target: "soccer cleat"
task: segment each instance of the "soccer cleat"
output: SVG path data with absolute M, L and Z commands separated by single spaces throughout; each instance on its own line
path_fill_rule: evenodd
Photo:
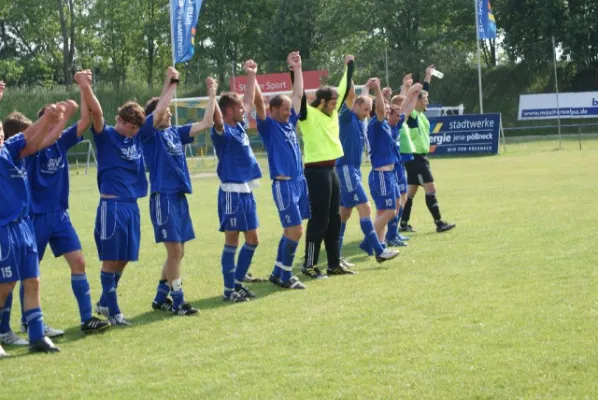
M 46 336 L 34 342 L 29 345 L 29 352 L 38 352 L 53 353 L 60 352 L 60 348 L 54 345 L 50 338 L 46 337 Z
M 8 355 L 4 350 L 1 345 L 0 347 L 0 358 L 4 357 L 8 357 Z
M 322 274 L 318 267 L 305 267 L 302 269 L 302 273 L 307 276 L 313 279 L 326 279 L 327 277 L 328 276 Z
M 53 338 L 60 337 L 64 335 L 64 331 L 58 329 L 52 328 L 47 325 L 44 325 L 44 332 L 45 336 L 49 338 Z
M 19 346 L 25 346 L 29 345 L 29 342 L 25 339 L 22 338 L 17 335 L 11 330 L 3 334 L 0 334 L 0 343 L 8 345 Z
M 398 234 L 398 239 L 404 242 L 409 241 L 410 239 L 410 237 Z
M 289 280 L 285 281 L 282 282 L 282 287 L 286 289 L 306 289 L 307 287 L 301 282 L 299 280 L 296 276 L 292 276 Z
M 347 268 L 353 268 L 355 265 L 349 262 L 345 257 L 341 257 L 340 260 L 340 265 L 341 265 Z
M 131 326 L 132 324 L 128 321 L 126 320 L 125 316 L 121 313 L 109 318 L 109 321 L 111 325 L 118 326 Z
M 273 275 L 270 275 L 269 280 L 272 283 L 277 286 L 282 287 L 283 287 L 283 283 L 280 277 L 277 277 Z
M 98 315 L 106 317 L 104 318 L 109 318 L 109 308 L 107 307 L 101 306 L 99 302 L 97 304 L 96 302 L 95 313 Z
M 224 295 L 223 297 L 223 301 L 234 303 L 242 302 L 246 302 L 250 299 L 241 295 L 237 292 L 233 291 L 229 296 Z
M 448 231 L 456 227 L 456 224 L 451 224 L 444 221 L 440 221 L 436 223 L 436 231 L 439 233 Z
M 152 309 L 158 311 L 162 311 L 171 312 L 172 310 L 173 302 L 170 298 L 166 298 L 164 302 L 160 303 L 158 303 L 155 301 L 152 302 Z
M 199 310 L 191 306 L 191 304 L 187 302 L 185 302 L 181 304 L 181 306 L 177 309 L 172 309 L 172 313 L 175 315 L 184 316 L 188 316 L 195 315 L 199 313 Z
M 111 325 L 109 321 L 103 320 L 93 317 L 81 325 L 81 331 L 86 334 L 95 333 L 101 332 L 108 329 Z
M 328 275 L 353 275 L 358 273 L 354 271 L 353 271 L 342 265 L 332 268 L 328 267 L 327 270 Z
M 411 225 L 407 224 L 403 225 L 402 223 L 399 228 L 399 232 L 417 232 Z
M 375 253 L 374 252 L 372 248 L 366 240 L 363 240 L 359 245 L 360 249 L 367 253 L 370 257 L 371 256 Z
M 390 247 L 403 247 L 407 246 L 407 243 L 406 243 L 397 237 L 391 240 L 386 242 L 387 246 Z
M 390 260 L 398 256 L 400 252 L 396 250 L 392 250 L 388 248 L 385 248 L 381 254 L 376 256 L 376 260 L 379 264 L 380 263 Z
M 252 274 L 248 272 L 245 277 L 244 280 L 244 282 L 253 283 L 265 282 L 265 279 L 255 277 L 254 278 Z
M 236 292 L 242 296 L 249 298 L 253 298 L 257 297 L 256 294 L 247 288 L 243 286 L 241 286 L 241 288 L 235 290 Z

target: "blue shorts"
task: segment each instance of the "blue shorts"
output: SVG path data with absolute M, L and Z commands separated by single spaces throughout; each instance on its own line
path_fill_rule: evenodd
M 368 199 L 362 181 L 362 176 L 360 168 L 353 167 L 346 165 L 342 166 L 336 167 L 336 171 L 339 177 L 341 197 L 341 206 L 348 208 L 352 208 L 360 204 L 367 203 Z
M 396 176 L 394 171 L 378 171 L 372 170 L 369 175 L 369 182 L 370 192 L 378 210 L 385 210 L 396 209 L 396 198 L 400 196 L 396 192 Z
M 259 225 L 257 214 L 257 209 L 255 199 L 253 193 L 224 192 L 222 189 L 219 189 L 218 198 L 218 212 L 220 223 L 219 231 L 249 231 L 257 229 Z
M 82 249 L 80 241 L 71 221 L 68 213 L 65 209 L 60 211 L 55 211 L 42 214 L 32 214 L 31 217 L 34 229 L 36 240 L 39 260 L 42 261 L 48 242 L 55 257 L 59 257 L 65 254 Z
M 108 199 L 102 198 L 98 206 L 94 233 L 97 250 L 100 261 L 137 261 L 139 256 L 140 234 L 140 220 L 139 209 L 136 200 L 114 199 Z
M 28 217 L 17 222 L 12 222 L 6 225 L 0 227 L 0 283 L 7 283 L 39 277 L 39 267 L 37 249 L 31 221 Z
M 184 243 L 195 238 L 195 235 L 189 210 L 187 199 L 185 193 L 153 193 L 150 198 L 150 215 L 154 230 L 155 240 L 156 243 L 167 242 Z
M 284 228 L 301 225 L 303 219 L 309 219 L 311 216 L 306 178 L 302 176 L 293 180 L 274 180 L 272 186 L 272 192 L 275 203 L 278 210 L 281 223 Z
M 399 198 L 400 196 L 401 195 L 407 193 L 407 178 L 405 169 L 402 163 L 397 163 L 394 170 L 396 177 L 396 184 L 397 182 L 396 188 Z

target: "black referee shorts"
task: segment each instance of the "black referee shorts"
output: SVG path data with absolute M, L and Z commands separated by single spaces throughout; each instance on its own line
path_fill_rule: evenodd
M 434 182 L 433 176 L 430 168 L 430 164 L 427 156 L 425 155 L 414 154 L 414 160 L 404 163 L 407 174 L 407 179 L 408 185 L 422 185 L 425 183 L 430 183 Z

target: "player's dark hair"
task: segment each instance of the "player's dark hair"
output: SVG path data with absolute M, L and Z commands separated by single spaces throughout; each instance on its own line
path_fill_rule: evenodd
M 338 94 L 336 90 L 329 86 L 325 86 L 327 87 L 322 87 L 317 90 L 316 93 L 316 98 L 311 102 L 311 106 L 314 107 L 318 107 L 323 99 L 326 103 L 327 102 L 335 98 L 338 98 Z
M 3 123 L 5 136 L 5 140 L 25 130 L 32 125 L 32 121 L 23 114 L 17 111 L 13 111 L 4 119 Z
M 130 101 L 127 102 L 121 107 L 118 110 L 117 116 L 121 118 L 124 122 L 129 123 L 141 127 L 145 122 L 145 115 L 144 111 L 139 104 L 135 102 Z
M 146 102 L 144 110 L 146 116 L 148 116 L 154 112 L 156 108 L 159 101 L 159 97 L 154 97 L 152 98 Z
M 226 110 L 233 107 L 234 106 L 240 104 L 241 102 L 239 95 L 235 93 L 229 92 L 224 92 L 226 93 L 222 93 L 218 102 L 219 107 L 224 117 L 225 114 L 226 116 Z
M 271 111 L 274 108 L 280 108 L 286 100 L 287 101 L 291 101 L 288 96 L 284 95 L 277 95 L 271 99 L 269 103 L 269 107 Z

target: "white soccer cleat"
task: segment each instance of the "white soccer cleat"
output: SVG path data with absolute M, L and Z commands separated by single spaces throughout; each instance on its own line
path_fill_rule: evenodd
M 109 309 L 110 308 L 101 306 L 99 302 L 97 304 L 96 302 L 95 313 L 98 315 L 104 316 L 107 319 L 109 319 L 110 315 L 109 314 Z
M 0 358 L 4 357 L 8 357 L 8 355 L 4 350 L 1 345 L 0 347 Z
M 29 342 L 25 339 L 22 338 L 17 335 L 16 335 L 12 330 L 8 332 L 3 334 L 0 334 L 0 343 L 8 345 L 19 346 L 25 346 L 29 345 Z
M 399 251 L 395 250 L 392 250 L 388 248 L 385 248 L 381 254 L 376 256 L 376 259 L 378 263 L 380 263 L 393 259 L 399 255 Z

